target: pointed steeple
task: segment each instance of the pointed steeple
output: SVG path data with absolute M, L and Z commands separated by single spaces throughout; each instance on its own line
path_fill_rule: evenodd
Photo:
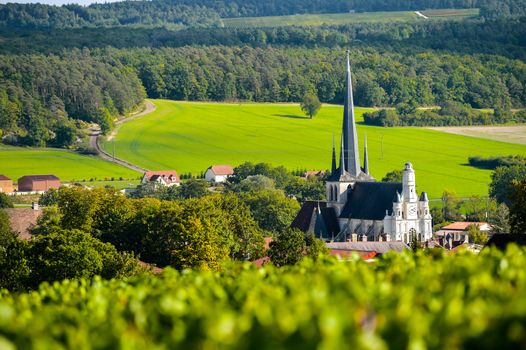
M 345 154 L 344 153 L 345 163 L 345 167 L 351 176 L 357 176 L 361 173 L 360 160 L 358 149 L 358 141 L 355 122 L 354 106 L 352 88 L 352 80 L 349 57 L 349 51 L 347 51 L 346 60 L 346 89 L 344 103 L 344 114 L 342 130 L 343 134 L 343 139 Z
M 332 159 L 331 170 L 331 174 L 335 174 L 337 170 L 336 156 L 335 143 L 334 137 L 334 133 L 333 132 L 332 147 Z
M 342 133 L 341 148 L 341 153 L 340 151 L 341 156 L 340 165 L 339 170 L 340 168 L 340 176 L 344 176 L 345 172 L 346 172 L 345 161 L 344 142 L 343 134 Z
M 364 163 L 363 172 L 367 174 L 369 174 L 368 156 L 367 145 L 367 135 L 365 135 L 364 138 Z

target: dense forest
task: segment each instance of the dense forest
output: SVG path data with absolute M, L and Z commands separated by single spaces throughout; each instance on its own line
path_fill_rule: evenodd
M 103 62 L 92 57 L 88 51 L 74 51 L 60 56 L 44 56 L 40 55 L 20 56 L 0 56 L 0 132 L 7 141 L 34 146 L 51 145 L 61 147 L 71 146 L 76 141 L 77 125 L 72 121 L 79 120 L 98 122 L 103 129 L 109 129 L 115 116 L 129 112 L 144 99 L 145 95 L 142 85 L 133 69 L 126 67 L 119 62 Z
M 438 8 L 468 8 L 477 7 L 481 9 L 481 14 L 484 18 L 517 17 L 526 15 L 526 4 L 520 0 L 418 0 L 408 1 L 386 0 L 339 0 L 333 1 L 293 0 L 289 1 L 269 0 L 225 0 L 221 1 L 209 0 L 156 0 L 154 1 L 132 1 L 102 4 L 94 4 L 87 7 L 75 5 L 54 6 L 38 4 L 10 4 L 0 5 L 0 25 L 15 28 L 63 28 L 133 26 L 167 26 L 175 28 L 194 27 L 213 27 L 221 25 L 220 18 L 231 17 L 285 15 L 307 13 L 337 13 L 348 12 L 416 10 Z
M 118 61 L 136 70 L 150 97 L 189 100 L 240 100 L 273 102 L 282 101 L 300 101 L 307 91 L 314 90 L 323 102 L 339 103 L 343 102 L 344 76 L 344 50 L 290 48 L 261 48 L 213 46 L 152 49 L 137 49 L 117 50 L 113 49 L 93 50 L 92 54 L 102 60 Z M 486 55 L 468 56 L 449 54 L 423 53 L 409 56 L 391 52 L 382 52 L 370 48 L 351 50 L 355 96 L 355 103 L 364 106 L 392 106 L 406 102 L 414 102 L 418 105 L 431 105 L 450 100 L 466 103 L 476 108 L 522 106 L 526 105 L 526 96 L 524 86 L 526 79 L 526 64 L 521 61 Z
M 285 3 L 276 1 L 204 0 L 160 0 L 98 4 L 85 7 L 74 5 L 58 6 L 12 4 L 0 5 L 0 105 L 0 134 L 5 142 L 24 145 L 70 147 L 78 144 L 79 129 L 86 127 L 78 121 L 97 122 L 105 132 L 111 129 L 114 117 L 131 112 L 145 97 L 192 100 L 279 102 L 299 102 L 307 92 L 315 92 L 322 102 L 343 103 L 343 51 L 350 47 L 356 103 L 362 106 L 389 106 L 397 109 L 369 115 L 367 122 L 378 126 L 484 124 L 524 120 L 523 114 L 511 114 L 509 109 L 526 107 L 526 17 L 511 18 L 523 14 L 524 2 L 512 0 L 424 0 L 405 2 L 388 0 L 320 1 L 295 0 Z M 336 26 L 261 28 L 220 28 L 220 18 L 226 17 L 326 12 L 400 10 L 450 7 L 480 7 L 483 17 L 474 20 L 450 21 L 425 21 L 401 23 L 365 23 Z M 449 105 L 462 105 L 455 112 L 417 111 L 416 106 Z M 496 114 L 477 112 L 470 108 L 496 108 Z
M 0 53 L 60 53 L 63 49 L 104 47 L 109 46 L 121 48 L 130 47 L 181 47 L 191 45 L 211 45 L 264 47 L 269 45 L 276 46 L 300 46 L 312 48 L 323 47 L 337 48 L 344 47 L 368 47 L 411 54 L 424 50 L 453 51 L 457 53 L 488 53 L 526 60 L 526 17 L 519 19 L 503 19 L 487 21 L 435 21 L 411 23 L 368 23 L 338 26 L 307 27 L 253 28 L 212 28 L 190 29 L 176 31 L 159 28 L 87 28 L 63 30 L 39 30 L 0 28 Z

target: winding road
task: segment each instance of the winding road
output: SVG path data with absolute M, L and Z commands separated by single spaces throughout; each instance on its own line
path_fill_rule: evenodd
M 135 171 L 140 172 L 144 172 L 148 170 L 115 157 L 109 153 L 104 150 L 100 145 L 101 135 L 102 137 L 100 128 L 97 124 L 96 126 L 90 128 L 90 147 L 96 149 L 100 157 L 105 160 L 128 168 Z M 152 112 L 157 108 L 153 103 L 149 101 L 144 101 L 145 109 L 137 113 L 133 114 L 126 118 L 121 119 L 114 123 L 116 127 L 117 127 L 124 123 L 139 117 L 143 116 Z M 112 140 L 119 128 L 115 128 L 108 137 L 108 140 Z

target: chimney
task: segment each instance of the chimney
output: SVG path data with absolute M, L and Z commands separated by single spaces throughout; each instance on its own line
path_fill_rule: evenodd
M 355 233 L 354 232 L 351 236 L 352 243 L 353 242 L 357 242 L 358 240 L 358 235 Z

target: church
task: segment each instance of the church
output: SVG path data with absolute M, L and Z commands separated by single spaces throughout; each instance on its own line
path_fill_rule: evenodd
M 333 142 L 331 171 L 326 181 L 326 191 L 327 201 L 306 201 L 291 226 L 306 232 L 313 232 L 317 238 L 335 242 L 358 241 L 401 241 L 409 244 L 414 239 L 424 242 L 432 239 L 432 218 L 430 214 L 428 197 L 426 193 L 417 194 L 415 172 L 411 163 L 407 162 L 403 170 L 403 179 L 401 183 L 378 182 L 369 172 L 369 166 L 366 140 L 364 140 L 364 158 L 363 167 L 361 166 L 355 118 L 349 53 L 347 52 L 346 86 L 339 163 L 338 167 L 335 147 Z

